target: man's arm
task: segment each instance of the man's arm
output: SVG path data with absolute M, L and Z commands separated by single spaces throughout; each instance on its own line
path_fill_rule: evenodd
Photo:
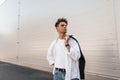
M 54 54 L 53 47 L 55 43 L 55 40 L 50 46 L 48 49 L 47 58 L 48 61 L 50 65 L 54 65 L 55 60 L 54 59 Z
M 69 35 L 66 35 L 64 39 L 65 46 L 67 49 L 69 53 L 70 51 L 70 46 L 68 42 L 69 38 Z
M 68 51 L 68 54 L 73 60 L 78 61 L 78 59 L 80 58 L 81 55 L 79 50 L 79 47 L 76 41 L 72 39 L 70 42 L 71 42 L 71 44 L 68 44 L 68 40 L 66 45 L 66 47 Z M 70 37 L 69 37 L 70 38 Z M 72 41 L 72 42 L 71 41 Z

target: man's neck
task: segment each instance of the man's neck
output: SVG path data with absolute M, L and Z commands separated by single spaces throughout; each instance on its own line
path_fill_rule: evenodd
M 65 39 L 63 38 L 67 35 L 64 33 L 60 34 L 59 33 L 59 38 L 61 39 Z

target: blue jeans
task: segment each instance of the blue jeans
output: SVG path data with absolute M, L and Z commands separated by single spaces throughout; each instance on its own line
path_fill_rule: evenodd
M 54 76 L 53 77 L 54 79 L 52 80 L 65 80 L 65 74 L 67 73 L 63 72 L 59 71 L 60 70 L 55 70 Z M 74 80 L 80 80 L 77 78 L 73 78 L 75 79 L 71 79 Z
M 53 76 L 53 80 L 65 80 L 65 74 L 67 73 L 57 70 L 55 70 L 55 72 Z

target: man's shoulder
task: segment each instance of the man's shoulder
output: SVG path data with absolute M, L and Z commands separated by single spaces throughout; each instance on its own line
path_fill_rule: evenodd
M 57 40 L 58 39 L 56 39 L 52 41 L 51 46 L 55 44 Z
M 76 36 L 72 35 L 68 35 L 70 36 L 70 38 L 78 40 Z

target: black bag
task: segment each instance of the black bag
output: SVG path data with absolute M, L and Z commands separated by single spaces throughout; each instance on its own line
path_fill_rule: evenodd
M 71 34 L 69 37 L 75 40 L 77 43 L 78 44 L 81 55 L 80 59 L 79 60 L 79 65 L 80 73 L 80 77 L 81 79 L 85 79 L 85 59 L 80 47 L 80 45 L 77 39 L 75 39 Z

